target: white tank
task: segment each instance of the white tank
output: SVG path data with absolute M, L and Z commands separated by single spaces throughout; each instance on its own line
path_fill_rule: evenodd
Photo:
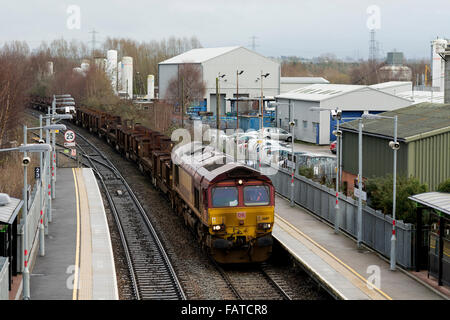
M 111 85 L 115 93 L 117 94 L 117 70 L 118 65 L 117 58 L 117 51 L 115 50 L 109 50 L 108 49 L 107 54 L 106 73 L 111 82 Z
M 447 40 L 438 38 L 432 41 L 432 86 L 439 88 L 440 92 L 444 91 L 445 64 L 443 60 L 439 54 L 444 52 L 448 42 Z
M 47 64 L 47 70 L 46 72 L 47 76 L 52 76 L 53 74 L 53 63 L 52 61 L 48 61 Z
M 80 67 L 75 67 L 74 69 L 73 67 L 73 72 L 76 74 L 83 76 L 87 76 L 86 75 L 82 68 Z
M 122 61 L 119 61 L 117 65 L 117 88 L 118 92 L 122 91 L 122 72 L 123 70 Z
M 132 100 L 133 96 L 133 58 L 128 56 L 122 58 L 122 90 L 126 92 L 127 92 L 127 98 Z
M 147 100 L 150 100 L 154 99 L 154 75 L 148 75 L 147 80 Z
M 89 65 L 89 60 L 84 59 L 83 61 L 82 59 L 81 68 L 82 69 L 84 73 L 87 73 L 89 71 L 90 63 Z

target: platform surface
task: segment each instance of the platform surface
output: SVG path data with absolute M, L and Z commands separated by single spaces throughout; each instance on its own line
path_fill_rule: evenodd
M 118 300 L 118 294 L 114 261 L 107 222 L 102 199 L 98 185 L 92 170 L 88 168 L 78 169 L 61 168 L 57 170 L 56 190 L 56 197 L 53 201 L 53 219 L 49 226 L 49 233 L 45 238 L 45 256 L 37 256 L 36 262 L 31 274 L 31 300 L 104 300 Z
M 389 262 L 383 259 L 376 253 L 367 249 L 358 250 L 354 240 L 343 234 L 334 234 L 334 228 L 321 221 L 311 213 L 298 206 L 291 207 L 289 201 L 277 195 L 275 210 L 276 214 L 273 235 L 294 257 L 320 281 L 338 298 L 353 300 L 426 300 L 431 299 L 440 301 L 443 297 L 407 274 L 401 270 L 391 271 Z

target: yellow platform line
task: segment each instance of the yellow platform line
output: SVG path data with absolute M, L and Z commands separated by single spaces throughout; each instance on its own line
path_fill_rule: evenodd
M 352 268 L 345 263 L 325 248 L 315 241 L 310 237 L 301 231 L 296 227 L 286 220 L 277 214 L 275 214 L 276 217 L 291 228 L 313 244 L 318 248 L 328 255 L 344 267 L 359 279 L 364 282 L 366 286 L 368 283 L 366 279 Z M 384 297 L 389 300 L 392 300 L 392 298 L 380 289 L 376 287 L 371 284 L 369 284 L 371 287 L 380 294 Z
M 76 300 L 78 299 L 78 295 L 79 271 L 79 265 L 80 243 L 80 223 L 79 200 L 79 195 L 77 177 L 76 178 L 75 168 L 72 168 L 74 180 L 75 187 L 76 207 L 77 224 L 76 237 L 76 243 L 75 266 L 74 275 L 73 290 L 72 299 Z

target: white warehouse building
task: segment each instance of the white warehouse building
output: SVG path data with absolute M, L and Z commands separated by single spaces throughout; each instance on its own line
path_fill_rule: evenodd
M 343 118 L 359 117 L 364 113 L 376 113 L 393 110 L 411 105 L 413 102 L 409 99 L 401 97 L 375 89 L 369 86 L 361 85 L 325 84 L 314 84 L 275 97 L 279 104 L 276 110 L 276 126 L 284 129 L 289 130 L 289 122 L 291 118 L 289 104 L 290 102 L 293 110 L 293 119 L 295 123 L 295 139 L 320 145 L 328 145 L 337 138 L 331 133 L 335 128 L 335 121 L 331 118 L 329 110 L 322 111 L 310 110 L 313 107 L 318 107 L 326 109 L 333 109 L 340 108 L 343 112 Z M 348 120 L 342 119 L 342 121 L 350 121 Z
M 231 112 L 231 103 L 227 99 L 236 98 L 237 80 L 237 71 L 244 71 L 239 77 L 239 97 L 247 97 L 252 98 L 261 96 L 261 82 L 257 79 L 261 77 L 261 73 L 270 75 L 263 78 L 263 96 L 274 96 L 280 94 L 280 64 L 272 60 L 244 47 L 238 46 L 233 47 L 207 48 L 194 49 L 159 63 L 158 68 L 158 75 L 159 97 L 162 99 L 166 98 L 167 89 L 171 80 L 179 77 L 179 66 L 185 64 L 194 64 L 200 66 L 202 77 L 206 85 L 206 90 L 204 98 L 207 106 L 207 110 L 216 113 L 216 79 L 219 75 L 226 75 L 220 81 L 219 85 L 220 89 L 221 107 L 220 113 Z M 240 112 L 245 110 L 240 109 Z
M 280 94 L 281 94 L 297 89 L 314 84 L 329 84 L 330 82 L 324 78 L 322 77 L 281 77 L 280 80 Z

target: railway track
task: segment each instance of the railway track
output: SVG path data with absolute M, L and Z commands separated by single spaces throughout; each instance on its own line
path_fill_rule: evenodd
M 120 236 L 125 253 L 135 299 L 142 300 L 152 299 L 157 300 L 185 300 L 186 297 L 170 261 L 160 240 L 146 213 L 126 181 L 112 163 L 87 139 L 77 132 L 77 146 L 84 159 L 84 163 L 94 170 L 105 192 L 110 207 L 117 225 Z
M 218 264 L 211 258 L 210 259 L 211 263 L 213 264 L 237 300 L 256 300 L 267 299 L 292 300 L 290 296 L 273 277 L 269 275 L 268 269 L 271 268 L 265 263 L 259 264 L 246 269 L 240 268 L 237 270 L 227 267 L 223 267 Z

